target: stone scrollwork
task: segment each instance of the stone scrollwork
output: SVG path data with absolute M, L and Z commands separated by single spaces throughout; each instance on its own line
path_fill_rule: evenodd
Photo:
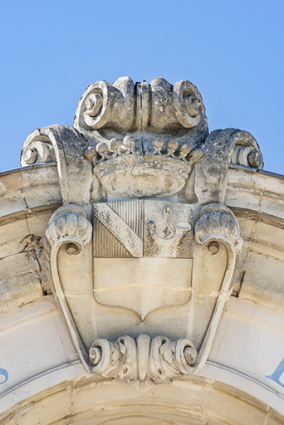
M 134 84 L 130 78 L 126 77 L 120 77 L 112 84 L 105 81 L 98 81 L 88 87 L 79 103 L 75 117 L 74 126 L 81 131 L 91 131 L 111 127 L 117 130 L 144 130 L 148 129 L 156 131 L 164 130 L 170 127 L 176 127 L 182 129 L 188 129 L 195 127 L 201 123 L 207 129 L 207 124 L 204 107 L 201 96 L 197 88 L 193 84 L 188 81 L 182 81 L 178 82 L 173 86 L 164 79 L 159 77 L 152 80 L 151 85 L 145 81 Z
M 55 162 L 55 154 L 53 146 L 48 137 L 38 134 L 33 134 L 28 137 L 28 142 L 26 142 L 21 156 L 21 165 L 26 166 L 36 164 L 41 164 L 46 163 Z
M 178 82 L 173 86 L 164 79 L 159 77 L 152 80 L 151 84 L 149 87 L 151 91 L 151 109 L 150 126 L 156 130 L 161 130 L 173 126 L 179 126 L 188 129 L 197 126 L 203 118 L 205 122 L 205 111 L 201 96 L 197 88 L 193 84 L 186 80 Z
M 240 235 L 240 230 L 238 222 L 232 211 L 223 204 L 213 203 L 204 206 L 201 208 L 199 220 L 195 223 L 195 237 L 198 243 L 207 246 L 210 253 L 213 255 L 218 252 L 218 242 L 226 244 L 226 246 L 230 246 L 236 255 L 241 250 L 242 244 L 242 239 Z
M 210 133 L 206 139 L 202 147 L 203 155 L 202 161 L 197 164 L 197 195 L 201 204 L 206 204 L 210 202 L 217 202 L 224 203 L 225 199 L 229 169 L 231 165 L 239 165 L 259 169 L 263 169 L 263 160 L 261 152 L 257 142 L 253 136 L 248 132 L 232 128 L 228 128 L 224 130 L 216 130 Z
M 75 205 L 66 205 L 55 211 L 50 220 L 45 233 L 45 252 L 50 253 L 56 247 L 57 251 L 61 245 L 66 245 L 66 250 L 69 255 L 78 255 L 86 245 L 90 242 L 92 235 L 92 228 L 91 223 L 87 220 L 85 211 L 82 207 Z
M 168 381 L 175 377 L 191 374 L 193 370 L 193 367 L 197 357 L 197 351 L 191 340 L 182 338 L 177 341 L 171 341 L 168 337 L 157 336 L 152 340 L 151 345 L 149 368 L 149 377 L 155 382 L 163 382 Z
M 83 155 L 83 151 L 86 147 L 86 137 L 73 127 L 57 125 L 50 126 L 34 130 L 27 138 L 23 146 L 20 160 L 21 166 L 24 166 L 51 163 L 55 162 L 57 166 L 61 196 L 64 204 L 88 204 L 90 197 L 90 186 L 92 179 L 92 168 L 91 164 Z
M 117 79 L 115 83 L 111 84 L 106 81 L 97 81 L 88 87 L 79 103 L 75 118 L 74 125 L 80 128 L 96 130 L 108 125 L 110 123 L 119 129 L 126 130 L 132 125 L 134 110 L 134 84 L 131 78 L 127 77 L 122 77 Z
M 116 341 L 111 342 L 105 339 L 97 339 L 92 345 L 89 351 L 89 357 L 91 362 L 94 366 L 93 372 L 97 373 L 105 377 L 109 377 L 121 379 L 127 381 L 137 379 L 137 364 L 136 341 L 132 338 L 128 336 L 118 337 Z
M 234 164 L 241 165 L 254 168 L 263 168 L 263 162 L 262 155 L 260 151 L 259 147 L 255 139 L 249 132 L 237 130 L 235 133 L 234 132 L 228 142 L 228 146 L 233 145 L 234 149 L 232 153 L 230 162 Z
M 87 369 L 90 368 L 86 362 L 86 357 L 85 348 L 78 333 L 77 333 L 75 324 L 67 302 L 65 296 L 62 286 L 58 266 L 58 254 L 61 247 L 65 246 L 68 255 L 79 255 L 88 244 L 92 237 L 92 226 L 88 219 L 83 207 L 76 205 L 69 204 L 58 208 L 51 217 L 45 233 L 44 242 L 44 254 L 47 262 L 51 277 L 51 281 L 53 286 L 53 291 L 56 297 L 59 306 L 64 316 L 70 332 L 73 342 L 78 349 L 81 360 Z
M 175 84 L 173 90 L 173 103 L 176 115 L 181 125 L 186 128 L 190 128 L 196 126 L 199 122 L 201 118 L 202 109 L 204 108 L 201 96 L 197 88 L 193 84 L 188 81 L 180 81 Z
M 195 366 L 195 373 L 198 373 L 205 363 L 207 357 L 208 357 L 212 342 L 215 334 L 227 300 L 231 293 L 232 289 L 233 279 L 237 258 L 241 250 L 243 241 L 240 232 L 238 221 L 230 209 L 222 204 L 216 203 L 212 203 L 202 207 L 200 211 L 200 217 L 195 226 L 195 238 L 198 244 L 207 249 L 210 255 L 218 255 L 220 244 L 225 245 L 227 252 L 227 259 L 225 272 L 219 293 L 218 302 L 215 308 L 202 345 L 200 350 L 199 350 Z
M 142 385 L 146 382 L 151 383 L 170 382 L 175 377 L 180 377 L 187 374 L 190 374 L 197 356 L 197 351 L 191 341 L 187 339 L 180 339 L 174 342 L 166 337 L 158 336 L 152 339 L 147 334 L 141 334 L 135 339 L 127 335 L 118 338 L 114 341 L 109 341 L 105 339 L 98 339 L 92 345 L 89 351 L 89 357 L 91 362 L 94 366 L 92 371 L 99 375 L 110 378 L 119 379 L 125 381 L 140 381 Z

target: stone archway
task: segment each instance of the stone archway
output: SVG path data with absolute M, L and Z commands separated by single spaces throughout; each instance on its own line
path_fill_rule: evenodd
M 115 381 L 96 382 L 86 376 L 79 379 L 70 380 L 48 389 L 14 406 L 2 416 L 0 423 L 7 425 L 72 425 L 131 425 L 226 425 L 280 425 L 284 423 L 284 417 L 266 405 L 250 395 L 236 388 L 211 380 L 199 378 L 190 381 L 176 380 L 171 385 L 167 384 L 154 385 L 146 391 L 141 391 L 131 384 Z

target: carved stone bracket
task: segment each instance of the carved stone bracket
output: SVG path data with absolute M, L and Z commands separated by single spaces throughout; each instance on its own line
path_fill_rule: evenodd
M 93 372 L 104 377 L 119 379 L 125 381 L 140 381 L 141 383 L 150 382 L 154 383 L 169 382 L 175 377 L 179 377 L 191 373 L 192 366 L 197 356 L 197 352 L 192 342 L 187 339 L 180 339 L 174 342 L 166 337 L 158 336 L 152 339 L 147 334 L 141 334 L 135 339 L 129 336 L 122 336 L 111 342 L 105 339 L 98 339 L 92 345 L 89 351 L 90 360 L 94 366 Z

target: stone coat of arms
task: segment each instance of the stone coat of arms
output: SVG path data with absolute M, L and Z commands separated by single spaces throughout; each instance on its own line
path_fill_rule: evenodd
M 135 83 L 125 76 L 112 84 L 101 80 L 89 86 L 79 102 L 73 127 L 52 126 L 34 131 L 25 142 L 21 159 L 22 165 L 57 161 L 63 205 L 54 212 L 45 233 L 45 257 L 54 294 L 69 329 L 72 340 L 86 369 L 105 379 L 110 378 L 136 382 L 142 385 L 170 381 L 174 378 L 198 373 L 206 362 L 226 303 L 231 293 L 237 262 L 242 246 L 239 225 L 232 211 L 225 204 L 227 172 L 231 163 L 257 168 L 262 166 L 262 158 L 257 142 L 249 133 L 234 129 L 218 130 L 209 134 L 202 98 L 196 87 L 188 81 L 180 81 L 173 86 L 160 77 L 150 83 Z

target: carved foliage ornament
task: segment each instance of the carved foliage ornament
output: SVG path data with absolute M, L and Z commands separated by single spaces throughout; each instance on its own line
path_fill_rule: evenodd
M 188 81 L 180 81 L 173 86 L 161 78 L 134 84 L 130 78 L 123 77 L 112 84 L 101 80 L 88 87 L 79 103 L 73 127 L 53 126 L 33 131 L 23 146 L 21 165 L 56 161 L 63 204 L 51 217 L 45 234 L 44 251 L 53 292 L 70 332 L 72 340 L 86 369 L 102 379 L 119 379 L 145 386 L 200 373 L 207 359 L 226 303 L 232 291 L 233 278 L 242 244 L 238 221 L 230 209 L 224 205 L 228 169 L 232 163 L 250 167 L 263 167 L 262 157 L 257 142 L 249 133 L 234 129 L 218 130 L 208 135 L 207 121 L 201 96 L 196 87 Z

